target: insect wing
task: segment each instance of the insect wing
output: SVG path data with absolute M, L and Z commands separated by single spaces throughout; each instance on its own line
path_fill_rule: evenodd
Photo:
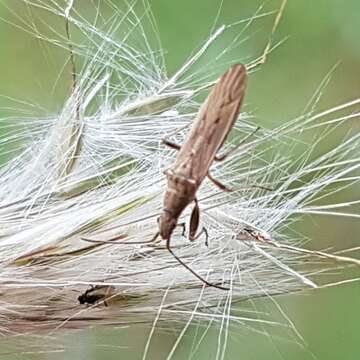
M 236 120 L 244 97 L 246 85 L 246 68 L 242 65 L 238 64 L 233 66 L 226 72 L 222 76 L 216 84 L 201 107 L 188 136 L 178 154 L 173 168 L 176 173 L 185 177 L 193 179 L 199 184 L 207 174 L 208 170 L 216 155 L 234 124 Z

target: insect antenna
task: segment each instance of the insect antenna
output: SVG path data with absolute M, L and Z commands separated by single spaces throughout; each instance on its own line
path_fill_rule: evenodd
M 119 241 L 127 237 L 123 235 L 124 234 L 116 236 L 107 240 L 99 240 L 86 238 L 82 237 L 81 240 L 92 243 L 101 244 L 144 244 L 151 243 L 155 241 L 159 235 L 159 233 L 157 233 L 151 240 L 139 241 Z
M 230 290 L 230 288 L 219 285 L 212 283 L 209 282 L 197 273 L 189 266 L 180 259 L 173 251 L 170 246 L 170 238 L 166 240 L 166 248 L 177 261 L 189 271 L 196 277 L 201 281 L 208 286 L 217 288 L 223 290 Z

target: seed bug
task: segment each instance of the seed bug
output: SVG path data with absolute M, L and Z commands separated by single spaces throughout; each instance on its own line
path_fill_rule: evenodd
M 152 240 L 154 240 L 159 236 L 166 241 L 166 247 L 176 260 L 207 285 L 227 290 L 228 288 L 208 282 L 189 267 L 173 252 L 170 245 L 172 233 L 178 224 L 178 220 L 183 211 L 190 203 L 195 202 L 190 218 L 189 239 L 194 241 L 203 231 L 207 236 L 205 228 L 197 235 L 200 211 L 196 197 L 196 193 L 202 182 L 206 177 L 222 190 L 229 190 L 228 188 L 210 175 L 209 169 L 213 161 L 223 161 L 228 154 L 216 155 L 236 121 L 244 96 L 246 84 L 246 69 L 244 65 L 238 64 L 233 66 L 223 74 L 213 88 L 201 107 L 190 131 L 182 147 L 165 139 L 163 143 L 178 151 L 174 165 L 164 172 L 167 178 L 167 188 L 164 196 L 162 213 L 158 219 L 159 230 Z

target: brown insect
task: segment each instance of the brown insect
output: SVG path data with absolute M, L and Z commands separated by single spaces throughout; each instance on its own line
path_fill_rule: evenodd
M 174 256 L 176 260 L 207 285 L 227 290 L 228 288 L 208 282 L 189 267 L 173 252 L 170 246 L 171 235 L 178 224 L 178 220 L 183 211 L 190 203 L 195 202 L 190 218 L 189 239 L 194 240 L 204 231 L 207 235 L 205 227 L 198 235 L 199 217 L 200 213 L 196 193 L 204 178 L 206 177 L 222 190 L 229 191 L 229 189 L 210 175 L 209 169 L 214 160 L 219 161 L 224 160 L 228 154 L 216 155 L 225 141 L 237 118 L 244 96 L 246 84 L 246 71 L 245 66 L 238 64 L 233 66 L 223 74 L 213 88 L 201 107 L 192 127 L 182 147 L 166 139 L 162 141 L 170 147 L 179 151 L 173 166 L 164 172 L 167 178 L 167 187 L 164 197 L 162 212 L 158 220 L 159 232 L 154 236 L 153 241 L 160 235 L 162 239 L 166 240 L 166 249 Z
M 184 224 L 178 224 L 178 220 L 182 212 L 190 203 L 194 202 L 194 207 L 192 211 L 190 220 L 189 239 L 194 240 L 203 233 L 208 237 L 205 227 L 197 234 L 199 223 L 200 211 L 196 197 L 196 192 L 204 179 L 206 177 L 222 190 L 229 191 L 231 190 L 210 175 L 209 169 L 213 161 L 223 161 L 230 152 L 220 156 L 216 154 L 222 146 L 234 124 L 238 115 L 244 96 L 246 84 L 246 70 L 252 70 L 265 62 L 271 50 L 272 37 L 281 19 L 287 0 L 282 0 L 280 8 L 275 19 L 269 40 L 261 55 L 251 63 L 246 66 L 240 64 L 232 66 L 217 82 L 202 106 L 183 146 L 174 143 L 166 139 L 162 142 L 174 149 L 179 150 L 175 163 L 171 168 L 165 171 L 168 183 L 164 198 L 164 205 L 162 213 L 158 219 L 159 231 L 151 241 L 153 241 L 159 236 L 166 241 L 166 248 L 174 256 L 176 260 L 207 285 L 227 290 L 228 288 L 208 282 L 189 267 L 173 252 L 170 246 L 171 235 L 177 225 L 182 225 L 185 231 Z M 94 243 L 103 243 L 113 244 L 124 235 L 120 235 L 108 240 L 96 240 L 83 238 L 83 240 Z M 251 186 L 268 190 L 272 190 L 259 186 Z M 83 300 L 87 299 L 88 292 Z
M 202 182 L 206 177 L 223 191 L 232 191 L 210 175 L 209 169 L 213 161 L 223 161 L 232 150 L 222 155 L 216 155 L 224 143 L 236 120 L 244 97 L 246 84 L 246 69 L 244 65 L 238 64 L 228 69 L 219 79 L 203 104 L 182 147 L 164 138 L 163 143 L 170 147 L 179 151 L 173 166 L 164 172 L 167 177 L 167 188 L 165 192 L 162 212 L 158 219 L 159 231 L 149 242 L 154 242 L 159 235 L 166 243 L 166 247 L 176 260 L 207 285 L 228 291 L 229 288 L 208 282 L 180 259 L 172 250 L 170 246 L 171 236 L 176 226 L 183 226 L 183 236 L 185 232 L 184 223 L 178 224 L 178 220 L 183 211 L 190 203 L 194 202 L 194 207 L 191 213 L 189 231 L 189 238 L 192 242 L 203 233 L 208 237 L 207 231 L 204 227 L 198 234 L 200 214 L 196 193 Z M 120 238 L 118 236 L 104 241 L 100 240 L 82 239 L 90 242 L 101 243 L 113 243 Z

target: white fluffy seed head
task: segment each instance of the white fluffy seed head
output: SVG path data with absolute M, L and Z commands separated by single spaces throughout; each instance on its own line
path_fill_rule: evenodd
M 170 134 L 173 140 L 182 143 L 198 107 L 197 94 L 202 93 L 213 80 L 192 71 L 193 64 L 204 54 L 211 43 L 220 39 L 226 27 L 219 28 L 190 60 L 171 77 L 167 77 L 161 51 L 150 47 L 147 35 L 133 9 L 129 7 L 126 13 L 116 13 L 107 32 L 84 19 L 71 6 L 64 10 L 40 1 L 24 1 L 69 20 L 72 27 L 79 29 L 90 42 L 87 46 L 72 44 L 76 58 L 83 58 L 84 65 L 77 75 L 77 83 L 57 118 L 36 119 L 33 126 L 16 136 L 28 139 L 25 150 L 1 168 L 0 213 L 1 224 L 0 255 L 1 312 L 3 329 L 19 331 L 37 326 L 39 318 L 51 328 L 57 318 L 57 327 L 86 325 L 86 318 L 97 318 L 102 323 L 143 320 L 149 321 L 160 311 L 163 320 L 187 318 L 190 311 L 194 317 L 221 320 L 229 316 L 228 311 L 218 313 L 218 306 L 236 300 L 283 293 L 317 286 L 313 275 L 332 266 L 331 259 L 322 257 L 322 262 L 313 254 L 291 251 L 280 245 L 295 246 L 301 239 L 290 236 L 287 230 L 298 217 L 304 214 L 322 214 L 359 217 L 341 210 L 352 203 L 340 203 L 317 206 L 316 201 L 358 182 L 360 134 L 355 134 L 317 158 L 309 157 L 316 145 L 304 148 L 304 154 L 294 162 L 289 151 L 279 153 L 279 147 L 290 149 L 297 143 L 296 135 L 323 126 L 328 132 L 360 114 L 355 109 L 360 103 L 357 99 L 321 112 L 311 111 L 272 130 L 261 129 L 225 162 L 212 166 L 212 175 L 235 189 L 233 193 L 222 193 L 206 180 L 198 192 L 201 211 L 201 223 L 209 232 L 209 247 L 200 238 L 191 243 L 181 236 L 181 231 L 173 233 L 172 244 L 174 252 L 195 271 L 210 282 L 230 285 L 230 292 L 206 287 L 167 252 L 163 242 L 149 242 L 158 230 L 157 221 L 166 184 L 163 172 L 174 159 L 174 152 L 161 145 L 161 139 Z M 81 307 L 76 298 L 91 285 L 108 285 L 108 308 Z M 241 114 L 234 129 L 235 141 L 224 146 L 229 149 L 258 126 L 247 111 Z M 115 237 L 116 245 L 87 242 L 83 239 L 108 240 Z M 114 36 L 117 29 L 123 29 L 123 40 Z M 188 209 L 179 221 L 189 221 Z M 64 39 L 55 43 L 66 48 L 68 42 Z M 135 32 L 137 37 L 138 48 L 131 41 Z M 243 323 L 245 319 L 234 316 L 232 320 Z

